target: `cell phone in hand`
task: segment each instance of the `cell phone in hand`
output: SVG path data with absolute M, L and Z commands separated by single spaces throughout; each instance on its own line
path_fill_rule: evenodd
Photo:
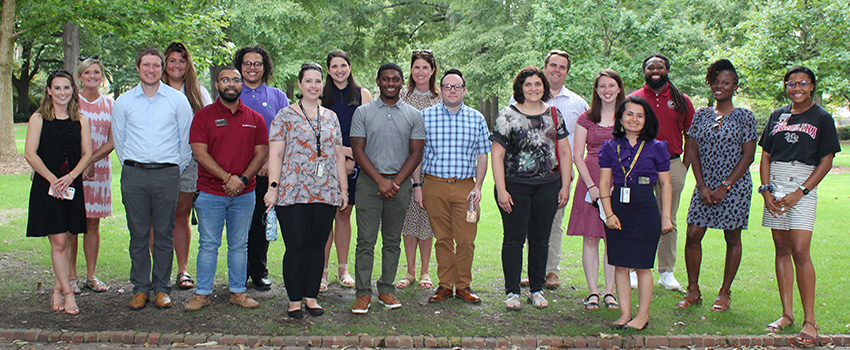
M 73 200 L 75 193 L 75 188 L 73 187 L 68 187 L 65 191 L 62 197 L 62 199 L 67 200 Z M 48 192 L 48 196 L 49 195 L 53 197 L 54 195 L 54 191 L 52 187 L 50 187 Z

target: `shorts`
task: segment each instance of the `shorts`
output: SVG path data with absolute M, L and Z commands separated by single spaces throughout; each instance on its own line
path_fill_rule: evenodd
M 183 172 L 180 177 L 180 192 L 193 193 L 196 191 L 196 187 L 198 178 L 198 168 L 199 166 L 196 160 L 192 159 L 187 168 Z
M 768 212 L 766 207 L 763 211 L 762 226 L 778 230 L 789 230 L 794 229 L 798 230 L 813 231 L 814 223 L 816 218 L 817 196 L 817 186 L 806 195 L 802 196 L 796 204 L 779 217 L 775 217 Z M 796 161 L 790 162 L 771 162 L 769 183 L 774 187 L 774 196 L 781 197 L 794 191 L 806 181 L 815 168 L 815 166 Z

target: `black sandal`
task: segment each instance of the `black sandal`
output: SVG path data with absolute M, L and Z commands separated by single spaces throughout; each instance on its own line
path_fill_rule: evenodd
M 189 273 L 180 273 L 177 277 L 177 285 L 179 289 L 183 290 L 187 290 L 195 287 L 194 281 Z
M 615 310 L 620 309 L 620 306 L 617 301 L 615 296 L 613 294 L 607 293 L 601 298 L 608 309 Z M 610 297 L 614 300 L 612 301 L 608 302 L 606 298 Z
M 597 293 L 593 293 L 589 295 L 588 296 L 584 301 L 585 308 L 588 310 L 596 310 L 600 308 L 599 305 L 599 294 Z M 597 301 L 591 301 L 589 300 L 595 296 L 596 300 Z

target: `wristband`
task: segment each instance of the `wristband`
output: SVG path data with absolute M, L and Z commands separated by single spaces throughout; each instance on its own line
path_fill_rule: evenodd
M 412 187 L 414 188 L 421 187 L 424 185 L 421 183 L 413 183 Z
M 727 182 L 729 181 L 723 180 L 721 183 L 721 185 L 727 189 L 727 190 L 731 189 L 732 185 Z

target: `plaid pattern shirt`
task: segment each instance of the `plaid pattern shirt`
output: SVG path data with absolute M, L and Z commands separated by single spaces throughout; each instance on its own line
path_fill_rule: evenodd
M 438 177 L 464 179 L 476 176 L 477 155 L 489 153 L 491 149 L 491 144 L 488 127 L 482 114 L 474 109 L 464 105 L 455 113 L 450 112 L 442 102 L 422 111 L 426 133 L 422 172 Z

